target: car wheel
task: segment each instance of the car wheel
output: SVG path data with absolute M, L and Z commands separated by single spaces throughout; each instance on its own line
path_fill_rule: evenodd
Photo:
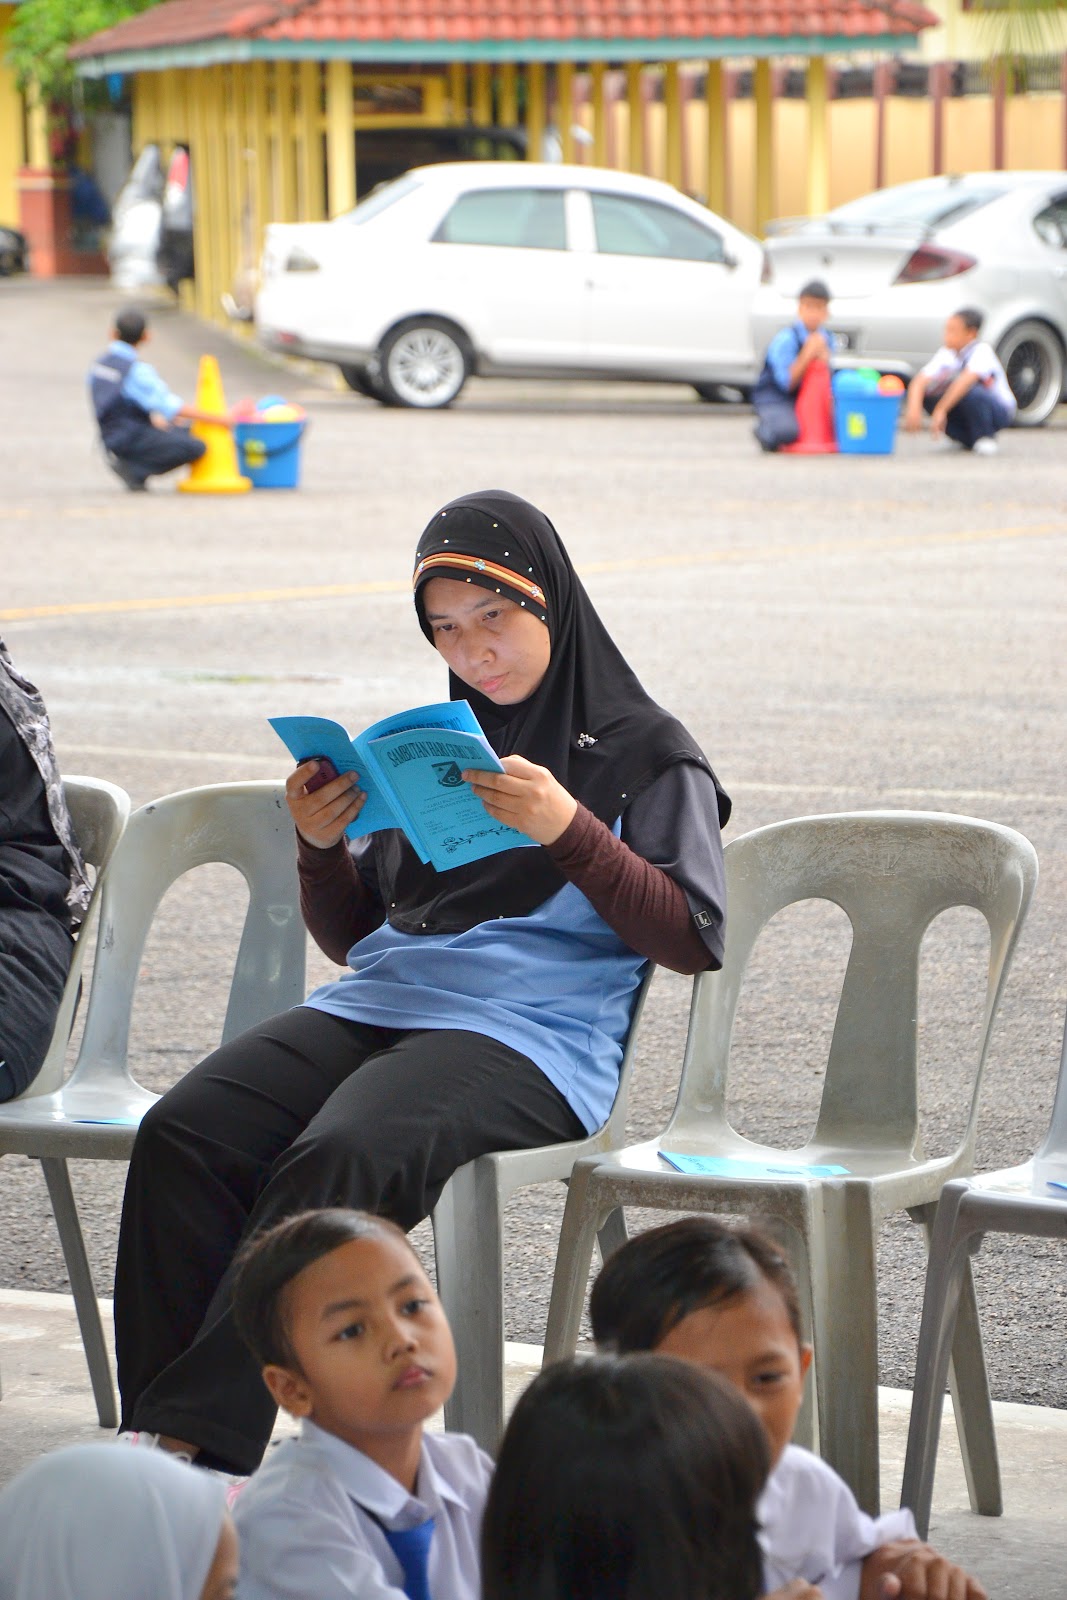
M 428 409 L 446 407 L 458 396 L 469 374 L 471 364 L 467 348 L 459 330 L 444 321 L 427 318 L 406 324 L 392 331 L 383 342 L 380 353 L 380 384 L 385 400 L 396 405 Z
M 752 391 L 740 385 L 721 383 L 698 383 L 693 385 L 698 396 L 705 402 L 731 404 L 748 403 Z
M 11 276 L 20 270 L 21 264 L 15 252 L 11 250 L 1 250 L 0 255 L 0 276 Z
M 382 396 L 380 387 L 377 382 L 370 374 L 366 368 L 350 364 L 339 364 L 339 370 L 344 381 L 350 389 L 372 399 L 381 400 Z
M 1044 424 L 1060 401 L 1064 377 L 1064 347 L 1052 328 L 1045 323 L 1034 320 L 1021 322 L 1010 329 L 1000 342 L 997 352 L 1018 405 L 1015 422 L 1019 426 L 1038 426 Z

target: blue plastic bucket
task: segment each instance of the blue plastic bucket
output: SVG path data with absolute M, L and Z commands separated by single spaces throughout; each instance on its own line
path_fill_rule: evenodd
M 299 486 L 301 440 L 307 425 L 304 419 L 295 421 L 240 422 L 235 425 L 234 433 L 242 473 L 251 479 L 254 488 L 295 488 Z
M 882 395 L 865 379 L 854 373 L 844 372 L 835 376 L 833 383 L 835 432 L 840 453 L 871 454 L 891 454 L 894 449 L 897 426 L 903 399 L 903 394 Z

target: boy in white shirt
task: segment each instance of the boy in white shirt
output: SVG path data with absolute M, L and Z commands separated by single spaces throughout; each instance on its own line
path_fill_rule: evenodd
M 963 308 L 946 319 L 943 345 L 910 382 L 903 423 L 907 432 L 921 429 L 924 409 L 931 417 L 931 433 L 936 437 L 942 434 L 979 456 L 997 454 L 996 432 L 1009 425 L 1015 416 L 1016 402 L 1002 366 L 991 346 L 978 338 L 984 316 L 976 308 Z
M 861 1511 L 847 1485 L 824 1461 L 791 1443 L 812 1351 L 802 1342 L 797 1288 L 788 1263 L 773 1240 L 753 1228 L 729 1228 L 709 1216 L 692 1216 L 638 1235 L 610 1257 L 593 1287 L 589 1312 L 598 1349 L 619 1355 L 646 1349 L 696 1362 L 726 1378 L 743 1392 L 764 1422 L 771 1450 L 772 1470 L 756 1510 L 764 1556 L 764 1594 L 792 1583 L 815 1585 L 826 1600 L 988 1600 L 983 1585 L 917 1538 L 912 1512 L 904 1509 L 873 1518 Z
M 243 1550 L 237 1600 L 459 1600 L 480 1600 L 479 1538 L 492 1464 L 470 1437 L 454 1434 L 423 1435 L 423 1424 L 449 1398 L 457 1376 L 455 1352 L 445 1313 L 405 1235 L 389 1221 L 336 1208 L 302 1213 L 259 1235 L 245 1251 L 235 1289 L 235 1312 L 242 1334 L 262 1365 L 264 1382 L 279 1405 L 302 1423 L 300 1435 L 278 1446 L 235 1498 L 234 1514 Z

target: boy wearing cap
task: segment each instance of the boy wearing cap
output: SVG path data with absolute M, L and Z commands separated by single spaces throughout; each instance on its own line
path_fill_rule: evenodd
M 767 349 L 763 367 L 751 398 L 758 417 L 754 435 L 764 451 L 772 452 L 797 441 L 798 435 L 795 398 L 804 377 L 813 363 L 820 361 L 828 364 L 832 346 L 830 337 L 823 330 L 829 314 L 830 291 L 822 280 L 812 280 L 803 286 L 799 295 L 796 319 L 772 339 Z
M 936 438 L 942 434 L 966 450 L 979 455 L 997 454 L 996 432 L 1013 422 L 1017 405 L 1002 365 L 991 346 L 978 338 L 984 314 L 968 306 L 948 317 L 944 328 L 942 348 L 919 371 L 909 385 L 903 425 L 908 432 L 920 430 L 924 410 L 930 414 L 932 435 Z
M 146 491 L 147 478 L 199 460 L 205 454 L 205 443 L 177 423 L 195 421 L 231 426 L 232 418 L 200 410 L 172 393 L 153 367 L 141 358 L 140 349 L 150 337 L 145 317 L 134 308 L 123 309 L 115 319 L 112 342 L 91 367 L 88 376 L 90 398 L 110 467 L 130 491 Z

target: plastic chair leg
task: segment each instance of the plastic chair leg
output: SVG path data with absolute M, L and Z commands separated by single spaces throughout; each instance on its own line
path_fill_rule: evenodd
M 969 1245 L 962 1259 L 962 1269 L 957 1290 L 949 1374 L 954 1413 L 971 1508 L 978 1515 L 1001 1516 L 1003 1507 L 999 1462 L 991 1400 L 982 1341 L 980 1321 L 970 1258 L 980 1249 L 982 1234 L 968 1231 Z M 936 1207 L 925 1207 L 923 1221 L 929 1245 Z M 965 1194 L 956 1208 L 957 1227 L 965 1221 L 968 1208 Z
M 100 1425 L 112 1430 L 118 1426 L 118 1416 L 109 1360 L 96 1295 L 65 1158 L 50 1157 L 41 1161 L 70 1281 Z
M 616 1207 L 609 1215 L 597 1232 L 597 1239 L 602 1262 L 606 1262 L 612 1254 L 628 1242 L 628 1234 L 623 1207 Z
M 504 1425 L 503 1363 L 503 1323 L 502 1208 L 493 1164 L 475 1161 L 457 1170 L 445 1187 L 432 1215 L 439 1294 L 452 1329 L 457 1355 L 457 1384 L 444 1410 L 448 1430 L 469 1433 L 490 1454 L 498 1448 Z
M 944 1188 L 931 1233 L 927 1275 L 916 1360 L 916 1372 L 900 1505 L 911 1508 L 921 1537 L 928 1532 L 945 1388 L 952 1354 L 957 1315 L 965 1280 L 970 1278 L 970 1254 L 981 1245 L 981 1229 L 970 1227 L 961 1209 L 967 1193 L 965 1185 L 950 1183 Z
M 578 1162 L 571 1175 L 557 1253 L 546 1331 L 544 1354 L 544 1366 L 573 1355 L 576 1348 L 594 1244 L 600 1226 L 609 1224 L 614 1207 L 600 1210 L 597 1198 L 598 1182 L 596 1164 Z
M 810 1246 L 820 1448 L 821 1454 L 849 1485 L 862 1509 L 875 1516 L 879 1513 L 879 1450 L 877 1378 L 877 1322 L 874 1231 L 870 1189 L 860 1183 L 823 1185 L 820 1191 L 821 1226 L 816 1212 Z

